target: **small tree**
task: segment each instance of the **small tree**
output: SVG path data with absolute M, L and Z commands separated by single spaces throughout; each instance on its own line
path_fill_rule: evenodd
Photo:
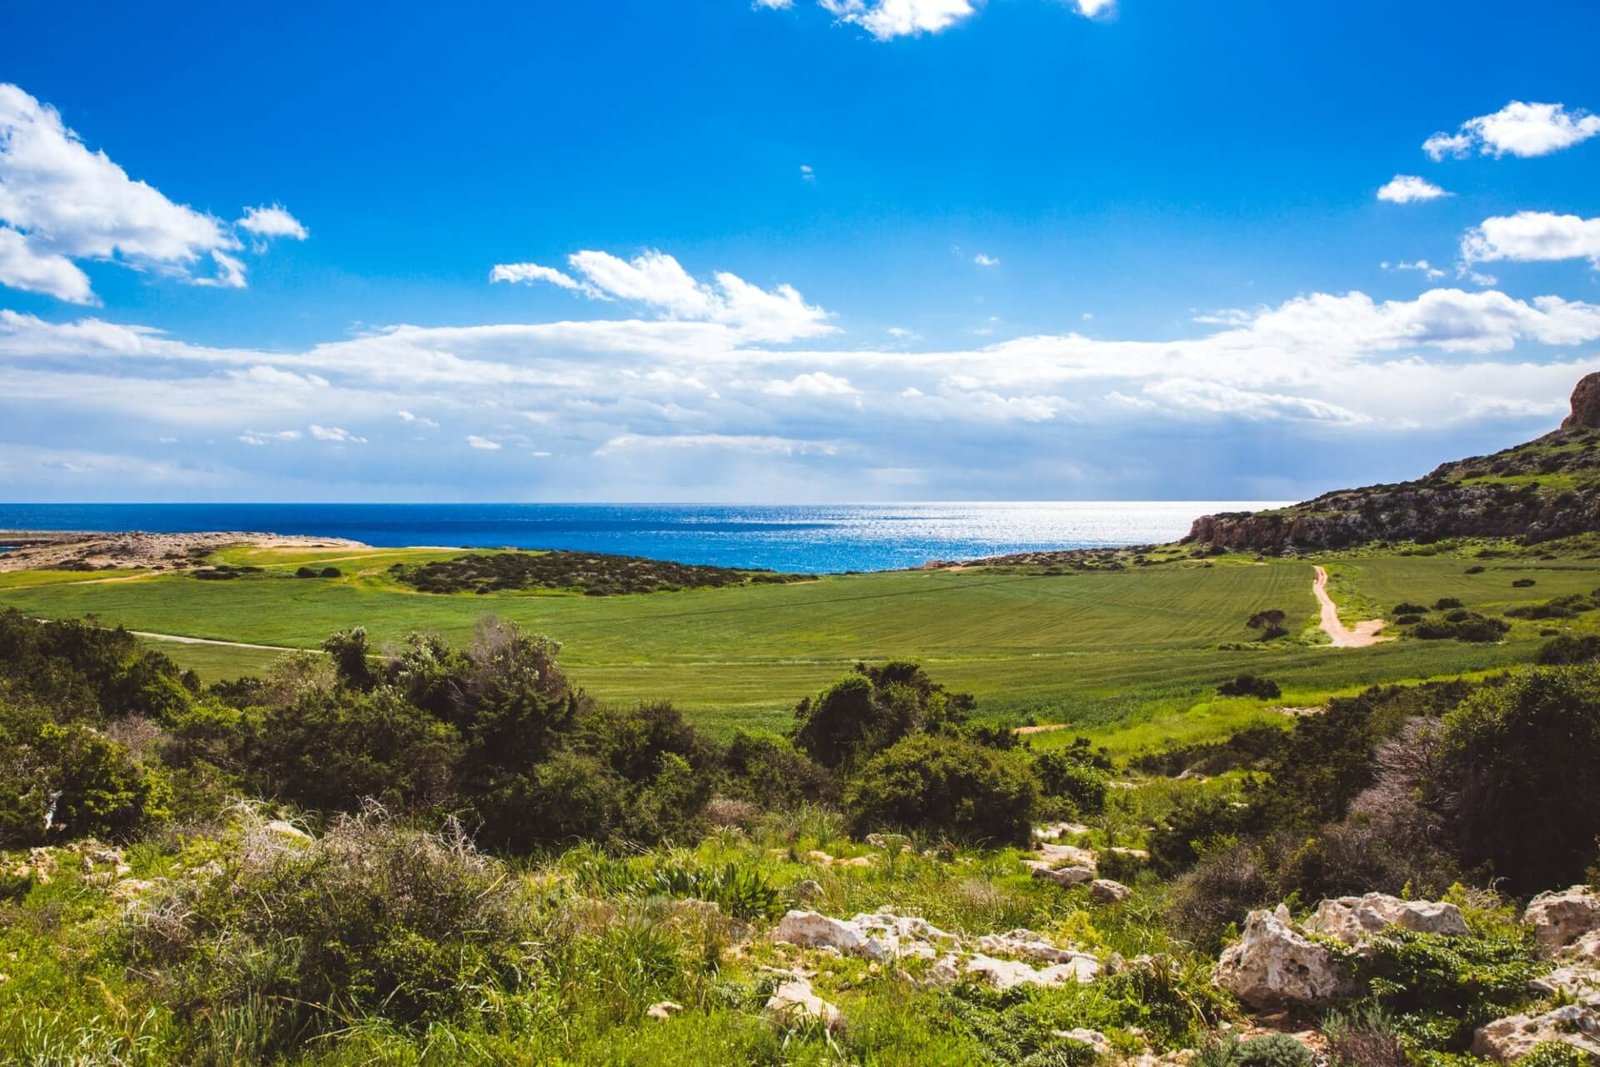
M 853 830 L 859 834 L 876 830 L 920 831 L 976 844 L 1024 844 L 1029 838 L 1039 799 L 1038 781 L 1016 757 L 958 738 L 921 735 L 907 738 L 867 761 L 845 789 L 845 807 Z
M 1287 617 L 1284 611 L 1277 609 L 1270 609 L 1253 614 L 1246 622 L 1248 628 L 1259 632 L 1261 641 L 1270 641 L 1287 635 L 1289 630 L 1283 625 Z

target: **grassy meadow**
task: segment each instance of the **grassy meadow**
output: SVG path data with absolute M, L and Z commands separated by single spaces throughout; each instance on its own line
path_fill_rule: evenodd
M 419 629 L 462 640 L 485 614 L 498 616 L 561 641 L 564 662 L 590 693 L 613 703 L 670 698 L 711 732 L 786 725 L 794 703 L 862 661 L 915 658 L 947 685 L 977 695 L 982 716 L 1073 725 L 1118 749 L 1139 747 L 1153 738 L 1210 735 L 1274 715 L 1255 701 L 1213 700 L 1216 684 L 1243 671 L 1269 675 L 1285 688 L 1283 704 L 1309 704 L 1374 683 L 1485 671 L 1530 659 L 1545 629 L 1586 625 L 1519 622 L 1499 645 L 1400 639 L 1362 650 L 1332 650 L 1317 631 L 1309 560 L 1189 559 L 1127 569 L 1053 573 L 1037 568 L 969 568 L 832 576 L 791 584 L 604 597 L 560 593 L 422 594 L 389 575 L 391 565 L 449 558 L 460 551 L 409 549 L 294 551 L 238 548 L 217 553 L 213 562 L 263 567 L 263 573 L 228 581 L 202 581 L 186 575 L 23 572 L 0 575 L 0 603 L 40 617 L 93 616 L 136 631 L 289 648 L 312 648 L 333 631 L 364 625 L 380 647 Z M 1482 559 L 1460 550 L 1431 555 L 1360 552 L 1328 558 L 1332 592 L 1347 621 L 1388 614 L 1396 603 L 1454 597 L 1470 608 L 1492 610 L 1600 586 L 1600 566 L 1593 560 L 1515 555 Z M 209 680 L 260 672 L 277 657 L 274 650 L 152 640 L 153 645 Z M 1290 637 L 1264 646 L 1244 624 L 1254 612 L 1285 610 Z M 296 567 L 338 566 L 338 579 L 295 579 Z

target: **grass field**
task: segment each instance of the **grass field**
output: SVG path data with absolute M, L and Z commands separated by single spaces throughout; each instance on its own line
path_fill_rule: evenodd
M 286 647 L 313 647 L 332 631 L 364 625 L 380 646 L 417 629 L 465 639 L 479 619 L 491 613 L 558 639 L 570 673 L 601 700 L 671 699 L 712 730 L 785 724 L 795 702 L 866 659 L 917 658 L 942 682 L 977 695 L 982 714 L 1068 722 L 1113 740 L 1206 731 L 1264 714 L 1258 705 L 1210 704 L 1217 682 L 1243 671 L 1269 675 L 1286 687 L 1284 703 L 1308 703 L 1371 683 L 1480 671 L 1530 659 L 1540 640 L 1539 624 L 1519 623 L 1507 641 L 1491 646 L 1400 640 L 1357 651 L 1318 646 L 1309 562 L 1226 559 L 1111 571 L 1049 575 L 974 569 L 836 576 L 795 584 L 608 597 L 555 594 L 427 595 L 398 586 L 386 573 L 390 564 L 455 554 L 417 550 L 358 553 L 345 549 L 320 552 L 228 551 L 217 561 L 269 567 L 264 576 L 210 583 L 179 575 L 120 575 L 114 580 L 86 581 L 84 574 L 0 573 L 0 603 L 40 617 L 94 616 L 129 629 Z M 1463 557 L 1355 554 L 1329 561 L 1333 594 L 1350 620 L 1388 612 L 1399 601 L 1460 597 L 1469 607 L 1488 609 L 1592 589 L 1600 583 L 1600 567 L 1589 561 L 1492 560 L 1472 576 Z M 276 656 L 270 651 L 152 641 L 154 646 L 212 679 L 259 671 Z M 1245 619 L 1268 607 L 1286 610 L 1292 637 L 1266 648 L 1252 646 Z M 294 579 L 293 568 L 307 562 L 340 566 L 339 579 Z M 1535 578 L 1532 588 L 1513 588 L 1514 578 Z

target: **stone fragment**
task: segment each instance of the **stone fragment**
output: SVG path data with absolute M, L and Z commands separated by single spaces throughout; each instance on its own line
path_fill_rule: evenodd
M 675 1014 L 683 1010 L 681 1005 L 670 1001 L 663 1001 L 651 1005 L 646 1012 L 646 1018 L 663 1021 L 669 1019 Z
M 854 925 L 813 911 L 791 910 L 782 919 L 772 933 L 772 939 L 804 947 L 829 947 L 851 954 L 861 948 L 865 939 Z
M 1594 1056 L 1600 1056 L 1600 1010 L 1582 1004 L 1570 1004 L 1539 1015 L 1517 1015 L 1499 1019 L 1480 1028 L 1475 1034 L 1471 1051 L 1476 1055 L 1506 1063 L 1512 1062 L 1531 1052 L 1540 1044 L 1555 1042 L 1571 1045 Z
M 1280 906 L 1276 913 L 1263 910 L 1249 912 L 1240 941 L 1224 950 L 1214 973 L 1214 981 L 1252 1007 L 1311 1006 L 1325 1003 L 1338 993 L 1343 984 L 1329 948 L 1308 940 L 1292 929 L 1287 909 Z
M 1089 896 L 1093 902 L 1101 904 L 1112 904 L 1119 903 L 1129 898 L 1132 893 L 1131 889 L 1119 882 L 1107 879 L 1096 879 L 1090 883 Z
M 1600 930 L 1600 894 L 1581 884 L 1565 890 L 1541 893 L 1531 901 L 1524 914 L 1524 921 L 1533 926 L 1538 944 L 1548 952 L 1553 953 L 1570 943 L 1578 940 L 1591 931 Z
M 818 1024 L 830 1030 L 837 1029 L 842 1019 L 838 1008 L 815 994 L 809 981 L 804 978 L 797 977 L 788 980 L 779 985 L 765 1005 L 765 1016 L 774 1024 L 784 1028 L 798 1028 Z
M 1321 901 L 1312 917 L 1305 924 L 1307 930 L 1335 938 L 1349 945 L 1356 945 L 1367 940 L 1373 935 L 1394 926 L 1413 932 L 1460 936 L 1469 932 L 1459 909 L 1454 904 L 1425 901 L 1407 901 L 1380 893 L 1370 893 L 1359 897 L 1351 896 Z

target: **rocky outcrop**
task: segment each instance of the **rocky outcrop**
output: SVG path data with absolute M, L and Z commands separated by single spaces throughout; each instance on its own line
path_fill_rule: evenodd
M 786 1029 L 820 1025 L 830 1030 L 838 1029 L 842 1018 L 839 1008 L 816 995 L 809 981 L 801 977 L 794 977 L 780 984 L 765 1004 L 765 1015 L 773 1024 Z
M 1313 916 L 1305 923 L 1306 930 L 1335 938 L 1349 945 L 1355 945 L 1390 927 L 1397 927 L 1414 932 L 1460 936 L 1469 932 L 1460 910 L 1449 902 L 1407 901 L 1380 893 L 1370 893 L 1360 897 L 1348 897 L 1321 900 Z
M 1024 985 L 1044 987 L 1058 987 L 1078 983 L 1088 983 L 1099 975 L 1099 964 L 1091 957 L 1081 957 L 1071 962 L 1036 968 L 1022 961 L 999 959 L 977 953 L 966 962 L 965 973 L 986 983 L 996 990 L 1002 992 Z
M 1114 904 L 1127 900 L 1132 894 L 1132 890 L 1122 883 L 1106 879 L 1096 879 L 1090 883 L 1089 895 L 1092 902 L 1103 904 Z
M 1293 930 L 1288 910 L 1280 905 L 1276 912 L 1261 910 L 1249 912 L 1240 941 L 1225 949 L 1214 972 L 1214 982 L 1250 1006 L 1258 1009 L 1320 1005 L 1337 996 L 1345 984 L 1330 950 Z
M 1555 953 L 1593 931 L 1600 930 L 1600 894 L 1586 886 L 1578 885 L 1565 890 L 1542 893 L 1531 901 L 1524 913 L 1524 922 L 1532 926 L 1539 944 L 1546 952 Z
M 1560 424 L 1563 430 L 1582 428 L 1600 428 L 1600 373 L 1590 373 L 1578 382 L 1571 396 L 1571 408 L 1569 416 Z
M 1574 1003 L 1539 1015 L 1518 1015 L 1500 1019 L 1486 1025 L 1476 1032 L 1471 1051 L 1476 1055 L 1506 1063 L 1512 1062 L 1532 1052 L 1538 1045 L 1555 1042 L 1571 1045 L 1594 1056 L 1600 1056 L 1600 1010 Z

